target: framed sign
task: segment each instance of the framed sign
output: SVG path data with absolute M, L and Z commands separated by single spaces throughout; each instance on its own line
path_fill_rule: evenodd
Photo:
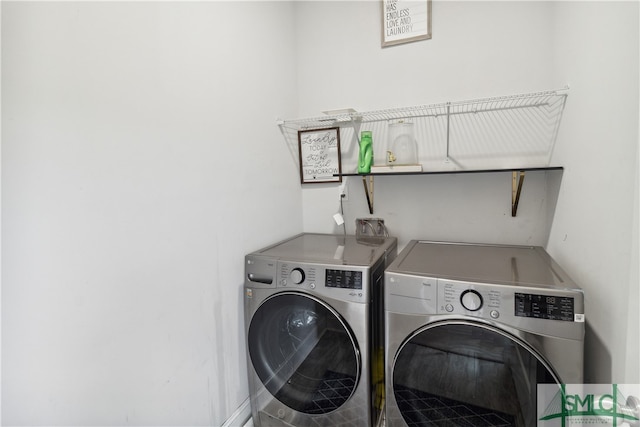
M 306 130 L 298 131 L 301 184 L 313 183 L 342 182 L 342 176 L 334 176 L 334 174 L 341 174 L 341 163 L 340 134 L 338 126 L 333 128 L 329 128 Z
M 382 47 L 384 47 L 421 40 L 431 39 L 431 0 L 382 0 Z

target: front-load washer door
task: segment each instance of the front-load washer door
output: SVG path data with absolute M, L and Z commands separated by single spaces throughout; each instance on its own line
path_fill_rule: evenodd
M 327 304 L 309 295 L 296 293 L 281 293 L 266 299 L 252 317 L 248 332 L 248 348 L 252 364 L 262 384 L 275 398 L 290 408 L 301 413 L 317 415 L 331 412 L 341 407 L 355 391 L 360 375 L 360 354 L 354 335 L 339 314 Z
M 407 426 L 503 426 L 536 427 L 536 405 L 537 383 L 558 384 L 556 376 L 548 365 L 525 343 L 506 332 L 488 325 L 463 321 L 456 322 L 450 321 L 426 326 L 408 337 L 400 347 L 394 360 L 392 379 L 393 395 L 399 412 Z M 390 425 L 403 425 L 400 421 Z

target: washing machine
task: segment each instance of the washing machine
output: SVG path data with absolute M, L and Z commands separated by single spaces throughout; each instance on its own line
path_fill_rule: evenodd
M 533 427 L 537 425 L 537 384 L 581 384 L 583 380 L 584 314 L 583 293 L 542 247 L 491 245 L 421 241 L 413 240 L 405 247 L 385 273 L 386 375 L 386 426 L 504 426 Z
M 397 241 L 394 237 L 358 239 L 354 236 L 304 233 L 245 256 L 244 300 L 248 374 L 252 414 L 254 426 L 372 426 L 379 420 L 383 408 L 380 396 L 384 391 L 384 369 L 382 363 L 384 339 L 382 298 L 384 270 L 397 254 Z

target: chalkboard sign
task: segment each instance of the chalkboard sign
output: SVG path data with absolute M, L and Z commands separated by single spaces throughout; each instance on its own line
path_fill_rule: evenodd
M 382 47 L 385 47 L 410 42 L 427 39 L 431 39 L 431 0 L 382 0 Z
M 342 182 L 341 176 L 333 176 L 336 174 L 341 174 L 341 165 L 340 136 L 339 127 L 329 128 L 306 130 L 302 130 L 298 132 L 301 183 Z

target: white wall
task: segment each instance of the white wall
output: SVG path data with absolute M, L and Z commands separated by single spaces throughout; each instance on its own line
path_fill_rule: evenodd
M 275 123 L 277 116 L 294 114 L 296 102 L 292 4 L 284 2 L 231 3 L 215 2 L 2 2 L 2 425 L 219 425 L 248 397 L 242 310 L 243 254 L 302 230 L 301 201 L 297 172 Z
M 523 93 L 562 88 L 567 82 L 554 77 L 551 66 L 553 38 L 552 4 L 543 2 L 435 2 L 432 6 L 433 39 L 381 49 L 380 44 L 380 2 L 303 2 L 298 8 L 299 101 L 301 113 L 313 116 L 324 110 L 349 107 L 363 111 Z M 535 172 L 526 176 L 517 217 L 511 218 L 511 174 L 501 174 L 395 177 L 377 177 L 374 186 L 374 217 L 383 217 L 391 233 L 399 238 L 401 246 L 416 238 L 545 245 L 548 237 L 551 204 L 546 189 L 558 180 L 558 176 Z M 339 210 L 337 186 L 308 186 L 303 189 L 305 231 L 340 231 L 332 221 L 332 215 Z M 343 204 L 349 232 L 354 233 L 354 218 L 371 216 L 366 207 L 363 186 L 359 178 L 348 178 L 349 200 Z M 350 151 L 342 163 L 353 165 L 358 151 L 348 141 L 342 151 Z M 379 153 L 375 161 L 383 162 L 383 153 Z
M 629 291 L 627 305 L 628 314 L 626 346 L 625 381 L 632 383 L 640 383 L 640 364 L 638 360 L 640 353 L 640 314 L 637 308 L 640 300 L 640 286 L 634 285 L 640 283 L 640 252 L 639 243 L 640 229 L 639 225 L 640 217 L 640 210 L 639 206 L 640 198 L 639 172 L 640 158 L 640 150 L 638 150 L 638 154 L 636 158 L 636 173 L 635 182 L 633 218 L 632 236 L 632 247 L 630 256 L 631 260 L 629 286 Z
M 637 343 L 627 339 L 627 334 L 638 330 L 638 278 L 630 273 L 638 266 L 637 249 L 637 207 L 634 214 L 634 200 L 637 196 L 639 91 L 639 2 L 561 2 L 556 5 L 555 69 L 557 74 L 569 82 L 572 89 L 562 126 L 556 159 L 566 167 L 549 242 L 549 251 L 585 289 L 587 324 L 587 380 L 594 382 L 639 382 Z M 635 362 L 636 366 L 625 366 L 627 357 Z M 630 308 L 629 297 L 635 297 L 635 304 Z M 595 30 L 604 24 L 603 31 Z M 632 259 L 634 245 L 636 257 Z
M 433 39 L 380 49 L 380 6 L 378 2 L 303 2 L 298 9 L 299 102 L 301 115 L 314 116 L 323 110 L 351 107 L 362 111 L 522 93 L 571 86 L 552 163 L 566 166 L 558 195 L 558 178 L 546 173 L 527 174 L 517 218 L 510 217 L 510 176 L 494 175 L 386 177 L 375 179 L 375 216 L 384 217 L 392 235 L 398 236 L 401 245 L 414 238 L 546 245 L 555 258 L 586 291 L 587 330 L 587 381 L 638 382 L 637 367 L 625 366 L 626 360 L 638 362 L 637 345 L 627 344 L 627 336 L 636 336 L 637 316 L 628 307 L 637 307 L 637 259 L 630 257 L 634 247 L 637 255 L 637 233 L 633 234 L 633 193 L 637 194 L 638 96 L 638 2 L 463 2 L 433 1 Z M 339 231 L 330 218 L 339 208 L 337 185 L 303 188 L 304 222 L 305 231 Z M 360 179 L 349 178 L 349 200 L 344 205 L 348 233 L 354 231 L 353 219 L 369 216 Z

